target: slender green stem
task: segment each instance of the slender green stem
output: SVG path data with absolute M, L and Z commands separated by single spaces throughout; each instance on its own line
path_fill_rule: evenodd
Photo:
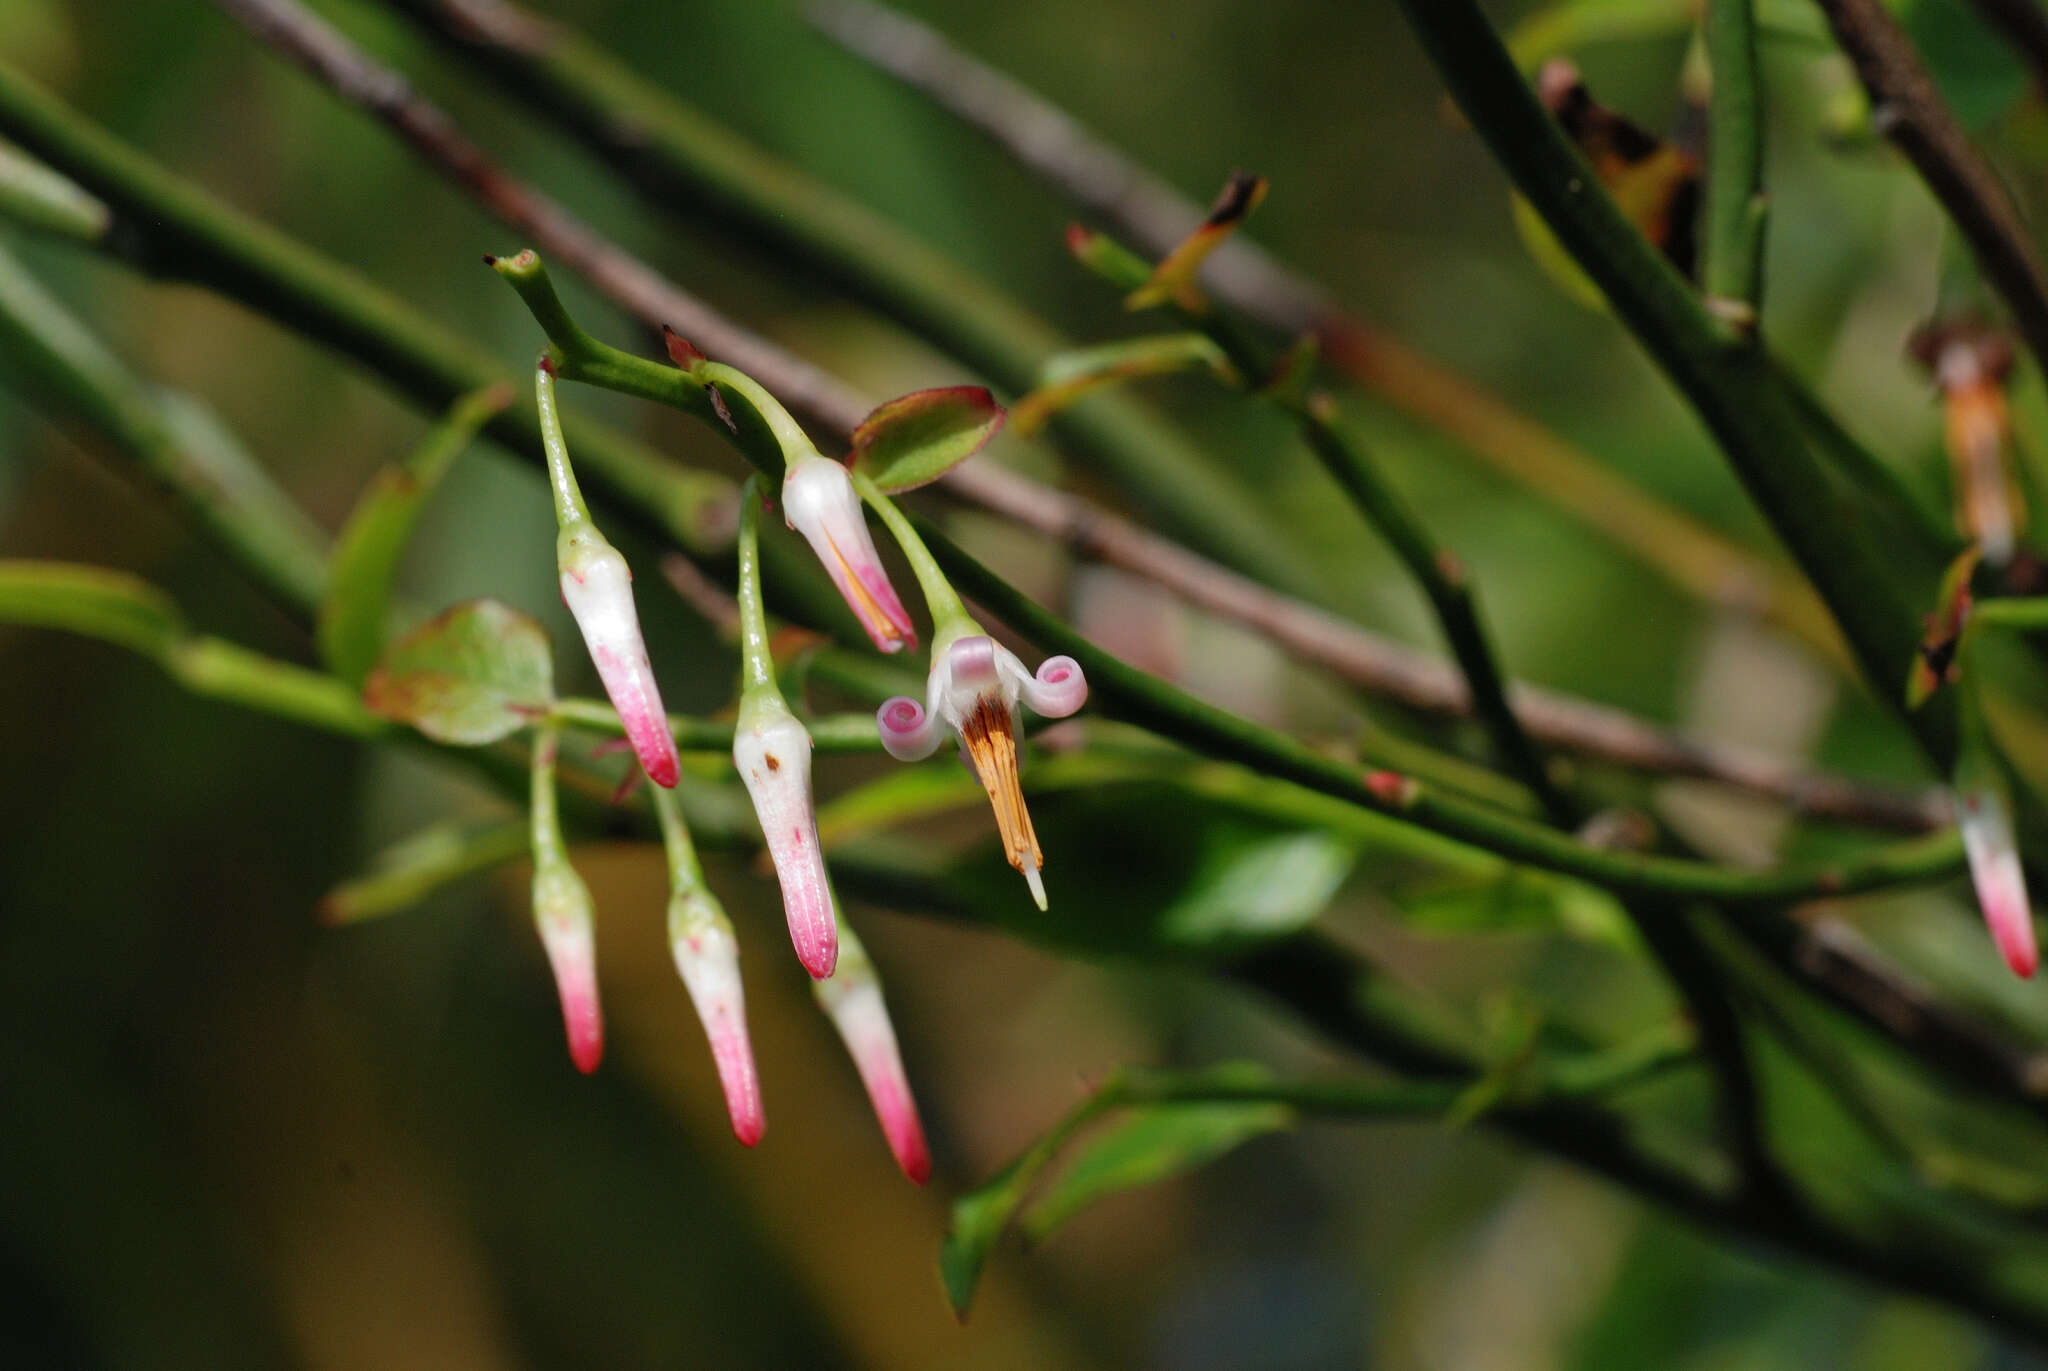
M 1953 829 L 1816 865 L 1752 871 L 1669 857 L 1631 854 L 1591 847 L 1564 833 L 1453 795 L 1412 776 L 1371 773 L 1312 751 L 1284 734 L 1240 718 L 1122 662 L 1028 599 L 925 521 L 914 523 L 936 560 L 958 588 L 1044 650 L 1074 656 L 1089 677 L 1092 704 L 1204 752 L 1406 820 L 1463 842 L 1628 895 L 1691 897 L 1731 906 L 1773 906 L 1801 898 L 1846 894 L 1949 878 L 1962 870 L 1961 842 Z
M 1706 185 L 1703 280 L 1708 309 L 1743 335 L 1753 334 L 1759 319 L 1767 200 L 1762 186 L 1764 119 L 1757 59 L 1754 0 L 1707 0 L 1703 29 L 1713 84 L 1708 113 L 1709 164 Z
M 871 754 L 882 751 L 874 716 L 870 713 L 846 713 L 809 717 L 804 721 L 816 751 L 823 753 Z M 735 726 L 731 721 L 670 714 L 667 724 L 680 750 L 725 753 L 731 750 Z M 558 700 L 551 710 L 552 717 L 564 724 L 622 737 L 625 730 L 615 709 L 605 701 L 572 697 Z
M 1481 620 L 1476 595 L 1458 558 L 1437 545 L 1407 502 L 1384 478 L 1360 445 L 1315 405 L 1298 408 L 1302 431 L 1328 471 L 1348 493 L 1361 512 L 1377 528 L 1430 601 L 1443 634 L 1466 679 L 1476 713 L 1486 728 L 1501 759 L 1532 791 L 1555 822 L 1569 826 L 1578 818 L 1577 807 L 1560 792 L 1550 777 L 1546 760 L 1519 722 L 1507 697 L 1505 678 Z
M 560 727 L 551 720 L 545 720 L 535 728 L 530 760 L 530 839 L 534 863 L 537 868 L 568 863 L 567 848 L 560 821 L 556 781 L 556 770 Z
M 559 528 L 566 529 L 573 524 L 590 522 L 590 514 L 573 471 L 557 413 L 552 365 L 545 361 L 535 371 L 536 402 L 548 476 Z
M 850 477 L 858 494 L 873 509 L 899 545 L 918 582 L 934 625 L 934 651 L 940 651 L 940 642 L 963 632 L 976 633 L 980 631 L 957 593 L 910 522 L 892 500 L 863 472 L 854 471 Z
M 740 528 L 737 547 L 738 569 L 737 599 L 740 615 L 740 640 L 743 696 L 771 696 L 777 700 L 783 699 L 776 678 L 761 584 L 759 553 L 759 522 L 762 505 L 761 476 L 749 477 L 741 492 Z
M 320 600 L 326 581 L 326 535 L 210 416 L 198 422 L 199 402 L 163 392 L 137 376 L 11 254 L 0 248 L 0 374 L 14 380 L 26 401 L 102 435 L 145 478 L 171 495 L 259 586 L 299 611 L 310 611 Z
M 1883 506 L 1906 515 L 1911 529 L 1930 547 L 1940 549 L 1944 559 L 1951 559 L 1963 546 L 1955 530 L 1935 513 L 1923 496 L 1908 486 L 1898 468 L 1885 461 L 1855 436 L 1792 367 L 1773 354 L 1771 362 L 1786 397 L 1834 467 L 1858 489 L 1875 496 Z
M 0 142 L 0 216 L 58 236 L 89 243 L 105 234 L 113 218 L 108 208 L 72 182 L 6 144 Z
M 1519 189 L 1606 296 L 1619 316 L 1692 403 L 1750 492 L 1837 618 L 1866 675 L 1888 700 L 1897 696 L 1890 684 L 1904 678 L 1917 643 L 1918 614 L 1890 584 L 1887 541 L 1873 536 L 1834 498 L 1768 360 L 1756 349 L 1731 343 L 1688 286 L 1620 211 L 1587 164 L 1537 102 L 1475 0 L 1399 0 L 1402 9 L 1461 109 Z M 1952 711 L 1916 711 L 1908 721 L 1939 768 L 1945 769 L 1954 746 Z
M 666 787 L 649 787 L 653 807 L 662 837 L 672 897 L 704 889 L 704 876 L 694 843 L 674 795 Z
M 696 225 L 708 217 L 737 229 L 748 246 L 774 251 L 810 272 L 821 272 L 987 374 L 998 386 L 1019 393 L 1031 388 L 1044 359 L 1071 348 L 1073 343 L 991 284 L 847 195 L 745 142 L 552 17 L 544 21 L 498 0 L 487 8 L 432 0 L 388 0 L 486 71 L 515 97 L 533 104 L 591 147 L 650 202 Z M 1257 498 L 1164 423 L 1121 397 L 1099 396 L 1059 417 L 1054 430 L 1144 506 L 1209 555 L 1302 597 L 1336 608 L 1361 606 L 1354 589 L 1321 575 Z
M 0 62 L 0 131 L 100 198 L 113 213 L 113 221 L 92 245 L 155 276 L 201 283 L 355 359 L 429 413 L 439 414 L 463 394 L 512 377 L 495 359 L 368 279 L 231 207 L 75 115 L 5 62 Z M 724 478 L 678 466 L 608 426 L 572 418 L 565 426 L 589 477 L 661 533 L 702 554 L 726 547 L 733 523 L 733 489 Z M 523 407 L 497 415 L 488 431 L 504 446 L 537 461 L 545 460 L 533 411 Z
M 2022 598 L 1995 598 L 1976 601 L 1970 610 L 1968 622 L 1974 625 L 1996 626 L 2028 631 L 2048 630 L 2048 597 L 2026 597 Z

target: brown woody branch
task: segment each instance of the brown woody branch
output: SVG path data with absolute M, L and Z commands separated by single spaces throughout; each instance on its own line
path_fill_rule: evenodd
M 652 331 L 671 325 L 707 352 L 756 377 L 804 420 L 843 441 L 873 406 L 843 382 L 736 324 L 614 244 L 554 200 L 504 171 L 441 110 L 414 92 L 401 75 L 376 62 L 294 0 L 217 0 L 262 39 L 346 98 L 384 120 L 420 154 L 554 260 L 569 266 Z M 940 489 L 1063 543 L 1073 552 L 1159 584 L 1197 608 L 1246 627 L 1363 690 L 1425 713 L 1462 717 L 1471 714 L 1470 696 L 1454 666 L 1259 584 L 1083 499 L 981 460 L 950 472 Z M 1549 746 L 1647 773 L 1714 781 L 1781 801 L 1801 814 L 1905 831 L 1931 830 L 1946 821 L 1946 805 L 1938 795 L 1895 791 L 1792 766 L 1766 755 L 1679 735 L 1616 709 L 1519 683 L 1510 692 L 1530 736 Z

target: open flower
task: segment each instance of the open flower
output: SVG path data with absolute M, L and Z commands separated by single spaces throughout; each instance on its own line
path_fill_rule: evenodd
M 812 744 L 808 733 L 778 693 L 763 689 L 744 692 L 734 739 L 733 759 L 754 806 L 781 889 L 791 939 L 800 961 L 815 979 L 832 976 L 838 958 L 838 942 L 830 889 L 812 805 L 811 768 Z
M 2031 977 L 2037 968 L 2038 954 L 2027 891 L 2008 804 L 1998 784 L 1971 784 L 1960 777 L 1955 796 L 1959 825 L 1976 893 L 1993 940 L 2008 966 L 2018 976 Z
M 668 910 L 668 930 L 673 958 L 708 1038 L 735 1137 L 749 1148 L 759 1142 L 765 1128 L 759 1083 L 746 1020 L 744 994 L 739 972 L 738 950 L 731 926 L 715 901 L 701 889 L 675 893 Z
M 789 461 L 782 487 L 782 507 L 787 524 L 805 538 L 878 650 L 892 653 L 917 643 L 914 627 L 882 565 L 847 470 L 842 464 L 814 453 Z
M 631 589 L 631 573 L 622 555 L 586 519 L 565 525 L 557 542 L 561 593 L 585 641 L 608 697 L 621 717 L 628 740 L 647 775 L 662 787 L 674 787 L 680 774 L 678 758 L 640 628 Z
M 968 623 L 964 631 L 944 635 L 935 643 L 925 705 L 900 695 L 883 703 L 876 716 L 884 748 L 901 761 L 928 757 L 940 743 L 942 726 L 959 737 L 962 753 L 989 796 L 1009 863 L 1024 875 L 1040 910 L 1047 904 L 1040 873 L 1043 858 L 1020 788 L 1016 737 L 1019 699 L 1043 717 L 1058 718 L 1073 714 L 1085 701 L 1088 689 L 1080 667 L 1070 656 L 1055 656 L 1042 662 L 1035 676 L 1027 672 L 1017 657 Z

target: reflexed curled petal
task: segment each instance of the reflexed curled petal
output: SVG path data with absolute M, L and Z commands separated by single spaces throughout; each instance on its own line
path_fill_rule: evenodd
M 1079 710 L 1086 701 L 1088 690 L 1086 679 L 1078 663 L 1070 656 L 1062 655 L 1044 659 L 1034 676 L 1022 682 L 1021 692 L 1025 703 L 1036 713 L 1047 718 L 1064 718 Z
M 899 761 L 916 761 L 930 756 L 937 748 L 941 735 L 939 723 L 916 701 L 904 695 L 888 699 L 877 711 L 878 731 L 885 750 Z

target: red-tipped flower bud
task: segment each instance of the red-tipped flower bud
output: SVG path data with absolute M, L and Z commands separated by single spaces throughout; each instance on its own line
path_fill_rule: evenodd
M 647 775 L 662 787 L 674 787 L 680 774 L 678 758 L 640 628 L 631 588 L 631 573 L 623 557 L 585 520 L 565 526 L 557 545 L 562 595 L 582 634 L 605 689 L 624 726 L 627 737 Z

